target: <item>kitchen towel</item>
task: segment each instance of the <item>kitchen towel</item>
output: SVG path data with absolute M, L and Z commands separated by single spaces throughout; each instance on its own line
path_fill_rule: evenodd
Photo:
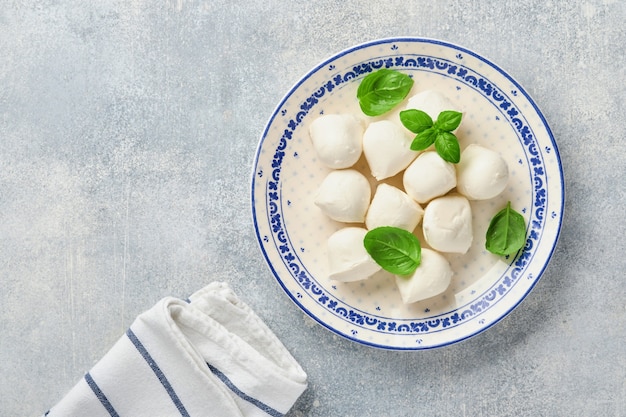
M 61 401 L 43 415 L 50 417 L 140 417 L 199 416 L 232 417 L 241 416 L 252 417 L 283 416 L 307 387 L 307 376 L 301 367 L 275 335 L 249 307 L 241 301 L 226 283 L 214 282 L 195 293 L 187 301 L 169 297 L 158 302 L 154 307 L 137 317 L 126 333 L 111 349 L 70 391 Z

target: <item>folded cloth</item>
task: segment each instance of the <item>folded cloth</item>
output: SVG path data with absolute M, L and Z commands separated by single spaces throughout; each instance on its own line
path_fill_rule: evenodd
M 250 308 L 237 297 L 227 284 L 215 281 L 194 294 L 186 301 L 169 297 L 162 300 L 135 320 L 126 333 L 59 403 L 44 414 L 48 417 L 106 417 L 227 416 L 264 417 L 285 415 L 308 385 L 305 372 L 274 334 Z

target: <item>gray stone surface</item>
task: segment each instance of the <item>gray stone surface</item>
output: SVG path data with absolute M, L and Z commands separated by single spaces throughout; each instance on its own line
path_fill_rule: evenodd
M 138 314 L 166 295 L 184 297 L 212 280 L 226 280 L 277 334 L 310 375 L 310 386 L 288 416 L 626 416 L 626 271 L 624 210 L 626 206 L 625 84 L 626 4 L 623 0 L 553 1 L 353 1 L 241 1 L 46 0 L 35 2 L 4 1 L 0 7 L 0 416 L 38 416 L 55 403 L 110 347 Z M 560 242 L 544 277 L 526 300 L 495 328 L 458 345 L 426 352 L 390 352 L 365 347 L 339 338 L 304 316 L 276 284 L 258 249 L 251 221 L 249 191 L 252 162 L 261 131 L 284 92 L 310 68 L 337 51 L 367 40 L 398 35 L 412 35 L 443 39 L 477 51 L 511 73 L 540 105 L 556 137 L 565 171 L 566 209 Z

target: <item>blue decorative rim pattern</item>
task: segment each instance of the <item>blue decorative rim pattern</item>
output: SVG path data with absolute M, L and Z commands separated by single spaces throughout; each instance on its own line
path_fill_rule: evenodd
M 253 218 L 259 244 L 267 262 L 281 286 L 297 305 L 310 316 L 332 331 L 357 342 L 378 347 L 394 349 L 425 349 L 454 343 L 479 333 L 494 324 L 515 308 L 534 286 L 542 274 L 556 245 L 563 213 L 563 178 L 557 146 L 542 114 L 523 88 L 502 70 L 473 52 L 445 42 L 420 38 L 392 38 L 363 44 L 344 51 L 323 62 L 307 74 L 290 90 L 274 112 L 263 133 L 256 155 L 252 181 L 252 200 Z M 526 244 L 498 281 L 471 301 L 449 312 L 418 319 L 397 319 L 377 315 L 351 307 L 324 289 L 303 264 L 284 224 L 281 173 L 284 158 L 294 135 L 321 99 L 334 90 L 379 68 L 388 68 L 429 72 L 455 79 L 481 94 L 497 107 L 500 113 L 515 129 L 524 148 L 533 185 L 530 219 Z M 478 329 L 450 340 L 422 346 L 419 342 L 411 346 L 387 344 L 363 340 L 358 334 L 361 329 L 384 334 L 388 336 L 425 334 L 443 331 L 477 318 L 503 299 L 525 274 L 542 239 L 546 215 L 558 220 L 557 234 L 549 236 L 550 250 L 539 273 L 524 276 L 532 282 L 519 300 L 494 319 L 480 321 Z M 358 63 L 347 71 L 331 75 L 301 102 L 293 115 L 283 109 L 285 103 L 302 84 L 321 69 L 333 69 L 333 62 L 355 51 L 388 44 L 393 54 L 374 57 Z M 510 94 L 524 96 L 532 105 L 549 137 L 550 144 L 541 149 L 535 138 L 533 128 L 508 94 L 476 70 L 461 64 L 464 54 L 473 56 L 509 80 L 516 87 Z M 549 197 L 561 200 L 555 204 L 556 209 L 547 214 L 548 200 L 548 181 L 543 153 L 552 153 L 558 162 L 560 178 L 550 179 L 560 181 L 560 195 Z M 456 63 L 446 58 L 424 54 L 394 52 L 400 43 L 434 44 L 457 51 Z M 270 167 L 259 166 L 259 158 L 271 125 L 284 121 L 284 130 L 276 146 L 268 150 L 273 153 Z M 307 296 L 328 313 L 353 325 L 349 331 L 339 330 L 307 308 L 301 300 Z M 286 286 L 276 267 L 287 269 L 301 291 L 294 291 Z M 273 265 L 265 246 L 279 255 L 282 265 Z M 256 201 L 255 190 L 259 184 L 264 185 L 263 201 Z M 259 222 L 268 222 L 270 235 L 260 232 Z M 259 218 L 257 207 L 263 207 L 266 218 Z

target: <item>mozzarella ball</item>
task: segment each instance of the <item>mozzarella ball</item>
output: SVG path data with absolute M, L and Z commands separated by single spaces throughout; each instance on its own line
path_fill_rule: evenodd
M 454 165 L 444 160 L 435 151 L 427 151 L 420 154 L 408 167 L 405 171 L 403 177 L 403 183 L 405 192 L 419 203 L 422 204 L 427 202 L 434 198 L 445 194 L 456 186 L 456 173 Z
M 452 103 L 440 92 L 432 90 L 426 90 L 409 98 L 406 109 L 415 109 L 423 111 L 429 115 L 432 118 L 433 122 L 437 120 L 438 115 L 443 111 L 450 110 L 458 111 Z
M 450 284 L 453 273 L 451 266 L 445 257 L 433 250 L 426 248 L 422 248 L 421 253 L 421 262 L 412 275 L 408 276 L 396 276 L 395 279 L 403 302 L 407 304 L 423 300 L 440 294 L 446 290 Z
M 506 187 L 509 176 L 508 166 L 504 160 L 498 153 L 494 151 L 475 144 L 471 144 L 462 152 L 460 161 L 457 167 L 457 191 L 471 200 L 483 200 L 495 197 L 501 193 Z
M 389 120 L 380 120 L 382 121 L 372 122 L 366 129 L 363 136 L 363 152 L 370 168 L 373 177 L 380 181 L 380 180 L 394 176 L 403 170 L 414 160 L 419 153 L 410 149 L 412 138 L 406 130 L 401 126 Z
M 357 227 L 345 227 L 335 232 L 329 237 L 327 242 L 329 265 L 330 272 L 329 277 L 332 280 L 347 282 L 362 280 L 381 270 L 381 268 L 371 257 L 366 250 L 363 242 L 367 231 L 365 228 Z
M 405 193 L 396 187 L 384 183 L 380 183 L 377 188 L 367 213 L 365 220 L 366 227 L 371 230 L 378 227 L 385 226 L 394 226 L 412 232 L 417 226 L 421 220 L 424 211 L 421 206 Z
M 329 114 L 321 116 L 313 121 L 310 126 L 309 131 L 313 146 L 321 162 L 330 168 L 335 169 L 341 169 L 350 167 L 356 163 L 362 154 L 362 145 L 363 127 L 360 120 L 354 116 L 349 114 Z
M 354 223 L 363 223 L 367 212 L 371 197 L 371 187 L 369 182 L 366 177 L 356 170 L 351 169 L 331 171 L 325 178 L 320 185 L 315 196 L 314 202 L 322 211 L 326 215 L 330 218 L 339 222 Z
M 471 208 L 468 200 L 464 196 L 458 195 L 449 195 L 432 200 L 425 208 L 422 222 L 423 234 L 426 241 L 433 249 L 441 252 L 458 253 L 463 254 L 468 251 L 473 241 L 472 216 Z

